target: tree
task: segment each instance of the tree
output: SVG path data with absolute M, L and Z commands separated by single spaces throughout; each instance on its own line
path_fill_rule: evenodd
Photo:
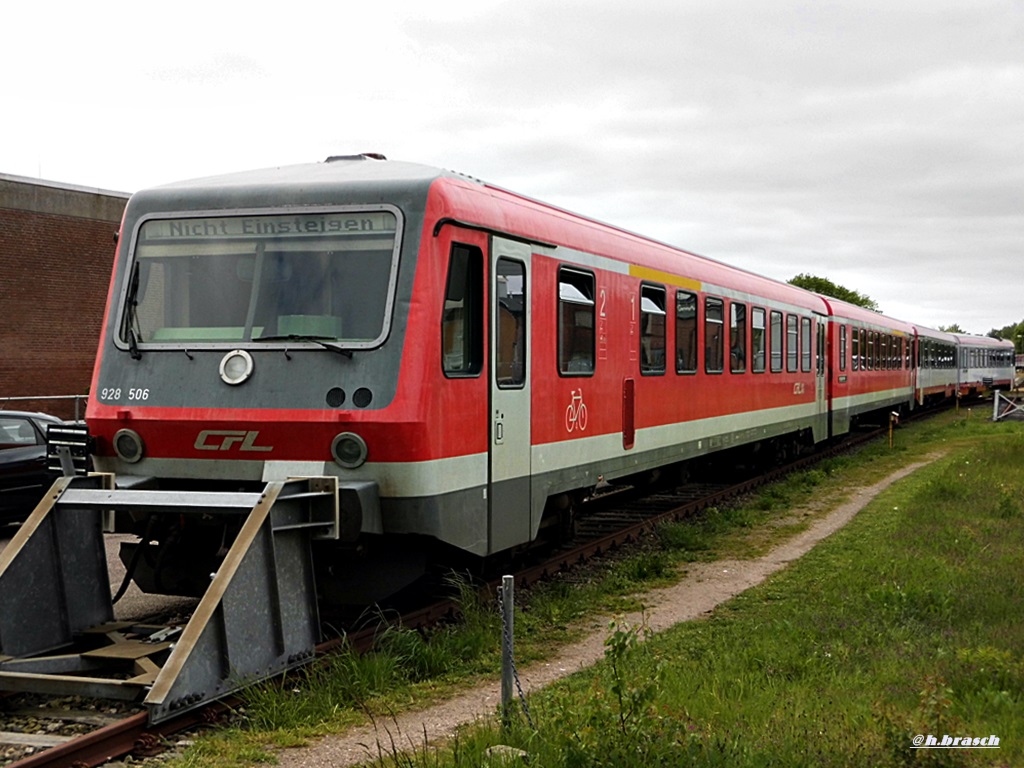
M 993 329 L 989 331 L 987 335 L 994 338 L 1000 338 L 1014 342 L 1016 352 L 1020 354 L 1024 353 L 1024 319 L 1018 323 L 1014 323 L 1006 326 L 1000 329 Z
M 869 297 L 836 284 L 825 278 L 802 273 L 789 280 L 789 284 L 820 294 L 828 296 L 877 312 L 881 311 L 875 301 Z
M 963 329 L 957 323 L 953 323 L 953 324 L 946 326 L 939 325 L 938 330 L 946 333 L 957 334 L 966 334 L 967 332 Z

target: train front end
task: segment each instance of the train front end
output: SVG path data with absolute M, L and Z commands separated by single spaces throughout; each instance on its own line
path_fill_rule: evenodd
M 117 512 L 113 528 L 139 537 L 122 545 L 122 557 L 145 592 L 201 595 L 239 524 L 229 517 L 201 512 L 202 492 L 258 492 L 269 482 L 298 477 L 337 478 L 339 515 L 331 546 L 357 552 L 362 534 L 380 533 L 380 479 L 359 471 L 370 456 L 377 467 L 407 458 L 404 452 L 420 440 L 415 378 L 402 361 L 422 215 L 431 179 L 429 171 L 359 157 L 170 185 L 134 195 L 126 210 L 87 414 L 95 470 L 114 474 L 117 488 L 179 493 L 190 514 L 166 507 Z M 399 568 L 380 566 L 391 582 L 404 580 Z M 324 568 L 357 558 L 334 555 Z M 374 579 L 363 570 L 359 581 L 364 587 Z

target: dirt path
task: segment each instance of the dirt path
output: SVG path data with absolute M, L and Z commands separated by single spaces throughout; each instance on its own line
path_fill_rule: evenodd
M 872 499 L 891 484 L 938 458 L 937 454 L 901 469 L 874 485 L 854 492 L 851 499 L 800 533 L 762 557 L 752 560 L 723 560 L 690 566 L 684 579 L 676 585 L 648 593 L 644 614 L 636 613 L 624 617 L 630 625 L 645 621 L 652 630 L 660 631 L 707 613 L 720 604 L 762 581 L 808 551 L 816 544 L 846 524 Z M 386 722 L 355 728 L 343 734 L 326 737 L 309 747 L 284 750 L 277 754 L 282 768 L 312 768 L 322 766 L 352 766 L 376 757 L 378 743 L 389 752 L 392 742 L 399 748 L 422 749 L 425 736 L 432 742 L 449 736 L 462 724 L 493 715 L 500 702 L 500 681 L 474 688 L 428 709 L 404 713 Z M 581 668 L 592 665 L 603 657 L 606 632 L 603 628 L 575 644 L 565 647 L 555 658 L 520 671 L 520 676 L 525 692 L 542 687 Z

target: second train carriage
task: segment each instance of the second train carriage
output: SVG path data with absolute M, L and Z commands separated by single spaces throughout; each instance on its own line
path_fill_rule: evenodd
M 920 326 L 915 326 L 917 361 L 914 385 L 916 403 L 920 405 L 933 404 L 955 397 L 958 385 L 957 366 L 957 337 L 952 334 Z

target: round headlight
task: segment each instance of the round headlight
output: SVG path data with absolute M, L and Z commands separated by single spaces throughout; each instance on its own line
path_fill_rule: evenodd
M 219 368 L 220 376 L 224 382 L 232 386 L 240 384 L 247 380 L 253 371 L 253 361 L 251 355 L 244 350 L 233 350 L 225 355 L 221 361 Z
M 137 433 L 129 429 L 122 429 L 117 432 L 114 437 L 113 442 L 114 447 L 117 454 L 122 460 L 128 463 L 135 463 L 142 459 L 144 451 L 143 441 Z
M 331 450 L 334 459 L 339 466 L 351 469 L 359 467 L 366 461 L 368 452 L 366 443 L 359 435 L 349 432 L 339 434 L 333 439 Z

